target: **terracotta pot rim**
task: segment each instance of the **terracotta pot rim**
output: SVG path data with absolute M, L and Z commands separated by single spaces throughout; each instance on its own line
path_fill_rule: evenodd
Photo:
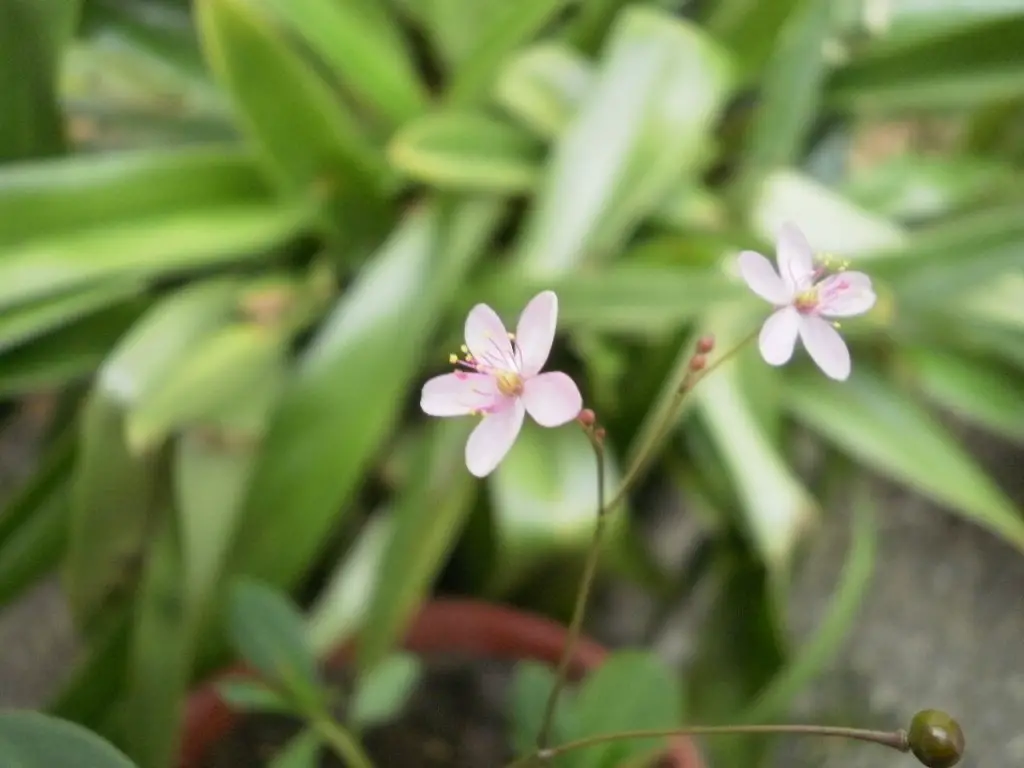
M 422 654 L 451 652 L 482 658 L 514 660 L 530 659 L 556 665 L 560 656 L 567 632 L 566 628 L 551 620 L 507 606 L 479 600 L 456 598 L 438 598 L 423 605 L 410 624 L 403 643 L 405 649 Z M 215 685 L 226 677 L 251 675 L 243 666 L 235 666 L 223 670 L 192 691 L 187 700 L 185 709 L 179 768 L 196 768 L 209 749 L 225 735 L 238 717 L 219 697 Z M 660 768 L 704 768 L 703 760 L 691 739 L 679 737 L 671 740 Z M 581 638 L 570 664 L 570 672 L 575 679 L 597 668 L 608 654 L 606 649 L 589 639 Z M 351 656 L 351 646 L 345 645 L 330 653 L 328 665 L 341 664 Z

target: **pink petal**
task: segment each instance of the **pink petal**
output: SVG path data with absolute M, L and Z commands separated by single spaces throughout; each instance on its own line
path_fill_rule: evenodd
M 474 476 L 482 478 L 490 474 L 507 454 L 519 433 L 523 422 L 525 410 L 520 399 L 510 399 L 507 406 L 484 417 L 480 424 L 474 429 L 467 442 L 465 450 L 465 458 L 467 467 Z
M 825 316 L 836 317 L 845 317 L 863 314 L 871 309 L 877 300 L 869 275 L 859 272 L 843 272 L 831 276 L 822 281 L 818 288 L 820 299 L 819 312 Z
M 793 307 L 786 307 L 775 312 L 765 321 L 759 336 L 759 349 L 764 360 L 769 364 L 775 366 L 783 365 L 791 359 L 797 338 L 800 321 L 799 313 Z
M 450 373 L 429 379 L 422 387 L 420 406 L 427 415 L 442 417 L 461 416 L 491 408 L 501 397 L 498 391 L 496 380 L 487 375 L 474 373 Z
M 781 227 L 776 244 L 776 256 L 782 278 L 786 283 L 792 293 L 809 288 L 812 283 L 814 268 L 813 256 L 814 252 L 803 233 L 791 222 L 787 222 Z
M 813 360 L 826 375 L 833 379 L 841 381 L 847 379 L 851 371 L 851 360 L 848 348 L 840 335 L 828 321 L 815 316 L 802 316 L 800 320 L 799 333 L 805 347 Z
M 490 306 L 481 303 L 474 306 L 467 317 L 465 325 L 465 338 L 467 347 L 478 362 L 490 367 L 508 371 L 517 371 L 508 334 L 500 318 Z
M 777 305 L 785 305 L 791 300 L 792 294 L 768 259 L 759 253 L 752 251 L 743 251 L 738 255 L 739 272 L 750 289 L 756 294 L 767 301 Z
M 542 369 L 548 358 L 555 334 L 558 311 L 558 302 L 556 294 L 551 291 L 543 291 L 533 298 L 524 309 L 518 321 L 515 338 L 520 358 L 520 372 L 525 376 L 533 376 Z
M 545 427 L 557 427 L 576 419 L 582 408 L 582 397 L 575 382 L 566 374 L 559 372 L 549 372 L 526 380 L 522 397 L 526 410 L 537 423 Z

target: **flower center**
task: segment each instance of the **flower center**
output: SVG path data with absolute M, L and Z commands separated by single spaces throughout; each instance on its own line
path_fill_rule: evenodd
M 797 293 L 793 303 L 795 308 L 802 313 L 807 313 L 812 312 L 818 307 L 820 300 L 818 290 L 815 286 Z
M 502 371 L 495 376 L 499 392 L 506 397 L 516 397 L 522 394 L 523 388 L 523 379 L 516 373 L 512 372 Z

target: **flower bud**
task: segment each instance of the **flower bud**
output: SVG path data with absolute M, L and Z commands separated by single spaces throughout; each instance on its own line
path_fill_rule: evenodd
M 596 421 L 596 413 L 591 409 L 585 408 L 580 411 L 577 419 L 582 425 L 588 427 L 593 426 Z
M 704 354 L 696 354 L 689 360 L 689 370 L 692 372 L 698 372 L 702 370 L 706 367 L 707 359 Z
M 705 355 L 709 353 L 714 349 L 715 343 L 714 335 L 705 335 L 700 338 L 697 343 L 697 351 L 701 354 Z
M 912 719 L 908 735 L 908 742 L 912 752 L 922 764 L 930 768 L 950 768 L 958 763 L 962 758 L 965 746 L 964 734 L 958 722 L 945 712 L 930 709 L 918 712 Z

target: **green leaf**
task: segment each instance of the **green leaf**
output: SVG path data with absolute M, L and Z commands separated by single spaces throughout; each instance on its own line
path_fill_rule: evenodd
M 832 103 L 859 111 L 943 109 L 961 109 L 1015 98 L 1024 94 L 1024 55 L 1018 42 L 1024 34 L 1024 16 L 1016 15 L 983 23 L 952 27 L 944 34 L 929 37 L 893 50 L 866 51 L 834 75 L 829 85 Z
M 948 219 L 917 233 L 903 248 L 884 254 L 877 254 L 871 265 L 872 275 L 882 277 L 891 282 L 900 300 L 907 305 L 941 307 L 952 298 L 1004 276 L 1019 273 L 1024 266 L 1024 224 L 1019 217 L 1019 205 L 1003 205 Z
M 900 392 L 863 364 L 858 364 L 852 377 L 840 387 L 813 375 L 793 376 L 784 390 L 785 405 L 797 419 L 858 460 L 880 473 L 908 485 L 929 498 L 958 512 L 970 520 L 986 527 L 1024 550 L 1024 522 L 1019 511 L 946 431 L 908 395 Z
M 474 30 L 475 36 L 472 45 L 460 61 L 446 95 L 449 102 L 458 105 L 465 105 L 481 101 L 486 95 L 502 64 L 515 49 L 527 42 L 553 20 L 569 4 L 569 0 L 520 0 L 515 3 L 503 4 L 492 14 L 483 28 Z
M 771 243 L 785 221 L 797 221 L 811 244 L 820 252 L 832 252 L 867 259 L 883 249 L 896 249 L 907 241 L 907 234 L 897 225 L 855 205 L 838 193 L 804 175 L 788 170 L 780 170 L 768 176 L 751 210 L 752 225 L 759 235 Z
M 43 237 L 4 249 L 0 259 L 0 309 L 117 278 L 153 280 L 226 263 L 262 259 L 267 252 L 304 230 L 309 218 L 307 211 L 278 204 L 251 204 L 202 210 L 150 219 L 131 220 L 109 227 L 100 227 L 54 237 Z
M 306 635 L 302 615 L 297 608 L 286 596 L 264 584 L 251 579 L 239 578 L 231 589 L 228 607 L 228 628 L 233 644 L 245 661 L 258 671 L 269 681 L 281 687 L 293 700 L 295 704 L 304 707 L 319 700 L 319 674 L 316 661 Z
M 465 420 L 435 422 L 423 442 L 414 474 L 405 488 L 394 509 L 393 529 L 380 562 L 378 574 L 366 618 L 358 638 L 357 664 L 362 673 L 368 674 L 385 659 L 399 641 L 411 617 L 429 590 L 461 532 L 475 497 L 477 485 L 465 467 L 464 448 L 469 429 Z
M 126 752 L 144 768 L 173 768 L 177 763 L 183 700 L 188 690 L 194 647 L 194 632 L 187 619 L 187 607 L 183 585 L 185 575 L 180 544 L 174 525 L 168 487 L 161 483 L 158 505 L 161 519 L 149 547 L 136 602 L 123 715 Z
M 817 504 L 796 477 L 758 419 L 756 407 L 750 402 L 751 393 L 744 392 L 737 362 L 733 361 L 717 369 L 712 382 L 696 388 L 693 395 L 701 416 L 735 486 L 744 514 L 745 526 L 759 555 L 774 575 L 786 573 L 796 546 L 807 529 L 815 523 L 819 514 Z M 724 310 L 710 316 L 704 326 L 716 330 L 717 344 L 729 350 L 743 338 L 737 328 L 747 322 L 747 315 Z M 757 354 L 749 349 L 739 354 Z
M 0 355 L 0 396 L 11 397 L 26 393 L 49 389 L 58 389 L 70 381 L 90 374 L 98 368 L 109 351 L 123 335 L 146 307 L 146 300 L 136 300 L 112 307 L 85 318 L 68 327 L 61 328 Z
M 138 562 L 148 537 L 153 519 L 158 458 L 153 456 L 137 457 L 130 452 L 124 440 L 124 421 L 122 409 L 101 389 L 95 389 L 89 396 L 84 406 L 78 455 L 71 490 L 71 508 L 68 544 L 63 570 L 65 593 L 79 627 L 90 633 L 117 604 L 129 598 L 135 587 Z
M 338 510 L 349 499 L 401 411 L 403 395 L 419 369 L 425 343 L 452 296 L 462 290 L 465 272 L 480 254 L 499 219 L 502 207 L 488 199 L 439 209 L 431 206 L 410 215 L 340 300 L 300 360 L 297 373 L 287 387 L 273 423 L 248 498 L 247 511 L 239 542 L 239 568 L 277 584 L 293 584 L 308 566 L 330 530 L 344 519 Z
M 0 712 L 0 763 L 11 768 L 50 768 L 73 765 L 77 768 L 134 768 L 134 764 L 122 753 L 96 735 L 81 726 L 37 712 L 19 711 Z
M 466 312 L 475 302 L 484 301 L 501 313 L 515 313 L 539 290 L 552 289 L 559 295 L 559 326 L 568 329 L 634 335 L 642 338 L 671 332 L 696 318 L 719 302 L 735 297 L 744 291 L 722 275 L 703 268 L 661 266 L 638 263 L 639 249 L 626 253 L 622 262 L 546 280 L 516 273 L 501 274 L 476 284 L 463 303 Z
M 66 546 L 70 478 L 74 455 L 73 430 L 67 430 L 46 452 L 31 476 L 4 505 L 0 518 L 0 605 L 6 605 L 41 576 L 55 568 Z
M 267 768 L 316 768 L 320 765 L 321 741 L 319 735 L 311 730 L 303 730 L 298 735 L 293 737 L 277 755 L 269 763 Z
M 261 712 L 296 716 L 298 714 L 293 705 L 277 692 L 259 680 L 253 680 L 242 678 L 229 678 L 218 683 L 216 687 L 218 695 L 234 710 L 247 713 L 256 712 Z
M 362 529 L 350 552 L 346 553 L 333 572 L 312 609 L 308 625 L 310 638 L 318 656 L 326 655 L 339 645 L 347 641 L 362 625 L 368 612 L 381 575 L 381 562 L 393 534 L 394 516 L 388 511 L 378 511 Z
M 810 639 L 792 654 L 792 660 L 774 676 L 745 711 L 739 721 L 750 723 L 770 722 L 786 715 L 795 696 L 831 663 L 856 619 L 858 611 L 872 582 L 877 552 L 877 528 L 869 500 L 863 490 L 855 498 L 851 521 L 851 541 L 839 582 L 830 600 L 827 610 Z
M 554 140 L 571 121 L 593 87 L 594 75 L 591 64 L 571 48 L 559 43 L 546 42 L 532 46 L 509 60 L 500 73 L 495 86 L 495 100 L 506 110 L 542 138 Z
M 328 85 L 289 46 L 259 8 L 259 0 L 203 0 L 197 4 L 198 26 L 209 65 L 232 97 L 244 127 L 263 153 L 269 170 L 282 189 L 304 198 L 325 193 L 329 201 L 327 220 L 347 237 L 376 237 L 387 222 L 386 189 L 388 185 L 388 173 L 383 156 L 372 146 L 353 115 L 349 114 L 333 96 Z
M 411 179 L 444 189 L 492 192 L 509 194 L 530 190 L 540 175 L 541 147 L 538 141 L 518 128 L 482 113 L 464 112 L 440 112 L 424 116 L 406 125 L 394 138 L 389 148 L 389 157 L 396 168 Z
M 132 450 L 142 452 L 149 450 L 164 440 L 171 432 L 194 423 L 207 420 L 260 387 L 263 382 L 280 377 L 288 338 L 277 329 L 248 323 L 236 323 L 225 327 L 210 335 L 177 364 L 169 374 L 138 399 L 128 412 L 127 441 Z
M 254 154 L 233 145 L 204 145 L 177 149 L 121 151 L 75 156 L 66 159 L 24 163 L 6 167 L 0 178 L 0 245 L 8 245 L 32 238 L 51 237 L 114 224 L 246 203 L 271 202 L 270 190 L 262 178 Z
M 0 60 L 0 164 L 13 160 L 61 154 L 64 148 L 63 123 L 57 102 L 56 87 L 58 57 L 54 45 L 53 32 L 46 27 L 48 21 L 39 3 L 32 0 L 0 0 L 0 48 L 4 53 Z
M 671 669 L 651 651 L 617 651 L 585 680 L 578 693 L 575 704 L 575 739 L 637 729 L 678 727 L 682 722 L 682 692 Z M 657 751 L 663 742 L 653 739 L 614 741 L 579 750 L 573 764 L 579 768 L 612 768 Z
M 177 505 L 185 566 L 184 587 L 191 623 L 201 627 L 220 586 L 244 508 L 245 499 L 257 459 L 259 446 L 280 392 L 284 375 L 283 365 L 268 368 L 260 380 L 251 382 L 247 391 L 233 400 L 208 411 L 202 424 L 180 436 L 174 446 L 174 489 Z
M 741 161 L 745 166 L 741 184 L 758 185 L 766 172 L 792 165 L 798 159 L 808 135 L 812 129 L 827 70 L 824 52 L 825 43 L 832 30 L 834 0 L 798 0 L 780 31 L 778 40 L 764 71 L 760 96 Z
M 490 591 L 501 594 L 513 588 L 534 568 L 554 555 L 585 550 L 593 538 L 598 506 L 597 473 L 594 451 L 587 437 L 572 425 L 556 430 L 545 429 L 527 422 L 509 453 L 489 479 L 489 487 L 496 531 L 497 548 Z M 610 501 L 620 480 L 610 451 L 605 456 L 605 500 Z M 604 540 L 606 553 L 624 533 L 625 516 L 617 515 L 610 519 Z
M 912 153 L 903 153 L 854 172 L 841 188 L 842 193 L 853 202 L 891 219 L 916 221 L 941 217 L 982 202 L 1012 188 L 1013 173 L 1010 167 L 995 159 L 977 156 L 936 157 Z
M 903 352 L 901 361 L 908 369 L 915 385 L 928 399 L 959 417 L 1006 438 L 1020 443 L 1024 442 L 1024 391 L 1018 378 L 985 360 L 929 349 L 911 349 Z
M 583 261 L 616 251 L 647 215 L 653 212 L 675 185 L 693 178 L 708 158 L 707 143 L 712 125 L 729 93 L 728 61 L 718 47 L 697 28 L 651 8 L 632 6 L 620 14 L 592 90 L 574 121 L 558 139 L 546 178 L 528 215 L 516 248 L 517 261 L 525 272 L 536 278 L 548 278 L 571 270 Z
M 778 592 L 767 570 L 747 548 L 736 545 L 735 541 L 726 541 L 718 546 L 711 581 L 704 585 L 711 609 L 701 627 L 699 641 L 688 674 L 688 716 L 695 722 L 714 724 L 734 724 L 760 692 L 776 678 L 786 661 L 779 624 L 782 612 L 777 604 Z M 725 739 L 709 740 L 706 745 L 709 754 L 708 763 L 716 765 L 761 765 L 766 745 L 763 738 L 735 736 Z
M 326 0 L 263 0 L 277 15 L 297 32 L 362 106 L 367 106 L 379 115 L 392 130 L 423 113 L 428 106 L 428 94 L 414 66 L 410 52 L 394 19 L 388 17 L 389 9 L 379 10 L 364 2 L 337 3 Z
M 140 281 L 132 279 L 98 284 L 74 293 L 66 293 L 35 303 L 0 313 L 0 352 L 52 330 L 67 326 L 86 316 L 141 292 L 144 286 Z
M 528 754 L 536 749 L 536 740 L 541 728 L 546 701 L 555 681 L 555 674 L 549 666 L 525 659 L 516 665 L 510 693 L 511 738 L 516 754 Z M 551 733 L 552 744 L 564 743 L 570 740 L 576 732 L 575 711 L 575 690 L 561 691 L 556 708 Z M 548 761 L 552 768 L 570 768 L 576 756 L 572 753 L 558 756 Z
M 382 724 L 398 715 L 413 692 L 422 674 L 422 665 L 418 658 L 410 654 L 398 653 L 384 659 L 360 679 L 359 686 L 355 692 L 351 704 L 350 716 L 353 724 L 360 730 Z
M 706 26 L 710 33 L 728 47 L 745 79 L 751 79 L 760 75 L 775 49 L 780 33 L 796 7 L 803 0 L 775 0 L 769 3 L 758 0 L 721 0 L 707 7 Z

